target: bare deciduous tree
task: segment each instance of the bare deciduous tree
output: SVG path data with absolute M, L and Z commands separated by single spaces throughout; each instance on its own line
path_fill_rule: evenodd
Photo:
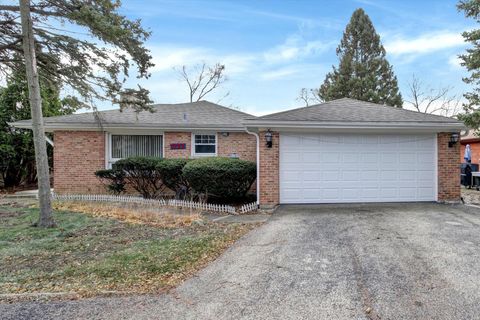
M 318 93 L 318 89 L 312 89 L 302 88 L 299 93 L 299 95 L 296 100 L 304 103 L 306 107 L 307 107 L 312 104 L 316 104 L 324 102 L 320 97 Z
M 456 115 L 461 111 L 462 105 L 458 97 L 450 93 L 453 87 L 443 87 L 435 89 L 425 85 L 413 74 L 412 79 L 408 84 L 409 92 L 408 99 L 405 100 L 405 103 L 412 106 L 416 111 L 424 113 L 442 115 L 448 117 L 452 117 Z
M 197 65 L 192 68 L 193 70 L 189 71 L 185 65 L 180 68 L 174 68 L 179 74 L 182 81 L 185 81 L 188 86 L 190 102 L 199 101 L 203 99 L 207 95 L 222 86 L 222 84 L 228 79 L 225 75 L 225 65 L 217 63 L 213 66 L 208 66 L 205 62 L 200 65 Z M 226 97 L 230 93 L 226 93 L 220 100 Z

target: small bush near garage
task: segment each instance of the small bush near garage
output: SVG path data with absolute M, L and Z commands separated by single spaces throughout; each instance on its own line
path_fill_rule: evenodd
M 170 189 L 175 192 L 175 199 L 185 199 L 190 191 L 189 183 L 188 182 L 183 174 L 183 169 L 187 163 L 192 160 L 184 159 L 164 159 L 158 162 L 156 166 L 156 170 L 162 178 L 164 185 Z
M 198 159 L 188 162 L 183 169 L 183 174 L 189 185 L 195 192 L 224 199 L 236 199 L 244 197 L 252 185 L 256 178 L 256 164 L 253 162 L 237 159 L 214 157 Z
M 162 193 L 166 188 L 165 184 L 163 183 L 161 174 L 156 169 L 158 164 L 163 161 L 163 159 L 154 157 L 131 157 L 119 160 L 113 164 L 113 170 L 116 171 L 123 172 L 125 181 L 129 185 L 130 185 L 145 198 L 159 198 Z

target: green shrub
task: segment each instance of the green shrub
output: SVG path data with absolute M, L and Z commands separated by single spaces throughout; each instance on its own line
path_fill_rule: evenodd
M 237 159 L 214 157 L 198 159 L 188 162 L 183 169 L 183 174 L 189 185 L 196 192 L 214 196 L 225 199 L 233 199 L 240 198 L 246 195 L 252 184 L 256 178 L 256 164 L 253 162 Z
M 165 186 L 174 191 L 175 191 L 177 199 L 184 198 L 188 194 L 190 190 L 189 185 L 183 174 L 183 167 L 191 160 L 185 159 L 163 159 L 162 161 L 158 162 L 156 166 L 156 170 L 161 177 L 163 182 Z
M 156 169 L 157 165 L 164 160 L 163 159 L 154 157 L 131 157 L 119 160 L 113 164 L 113 170 L 123 172 L 126 183 L 130 185 L 145 198 L 158 198 L 165 189 L 165 187 L 160 174 Z
M 125 191 L 125 174 L 121 171 L 109 169 L 99 170 L 94 173 L 106 187 L 108 191 L 112 192 L 113 194 L 118 195 Z

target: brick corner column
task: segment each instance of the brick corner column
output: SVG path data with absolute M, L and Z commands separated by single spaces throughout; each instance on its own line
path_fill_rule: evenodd
M 272 140 L 273 144 L 271 148 L 267 147 L 264 139 L 265 131 L 259 131 L 260 144 L 259 148 L 260 158 L 260 162 L 258 165 L 260 172 L 260 200 L 259 198 L 260 207 L 264 209 L 271 209 L 279 204 L 279 132 L 272 132 Z
M 105 133 L 101 131 L 54 131 L 54 168 L 53 172 L 54 178 L 54 191 L 59 194 L 74 193 L 107 193 L 104 185 L 95 176 L 95 171 L 105 168 Z
M 438 170 L 437 169 L 438 181 L 438 202 L 447 203 L 456 203 L 460 202 L 461 194 L 459 167 L 460 142 L 458 142 L 451 147 L 448 146 L 451 133 L 447 132 L 442 132 L 437 134 Z

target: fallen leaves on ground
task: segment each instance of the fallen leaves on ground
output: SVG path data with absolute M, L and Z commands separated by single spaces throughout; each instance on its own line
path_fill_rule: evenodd
M 257 225 L 250 224 L 222 224 L 203 221 L 198 213 L 186 214 L 179 217 L 170 213 L 163 213 L 159 216 L 151 212 L 132 213 L 126 208 L 94 206 L 64 203 L 56 206 L 54 217 L 59 227 L 46 229 L 32 227 L 32 222 L 36 221 L 39 209 L 33 208 L 0 207 L 0 212 L 6 213 L 0 215 L 0 293 L 71 292 L 87 297 L 95 295 L 145 293 L 159 292 L 177 285 L 220 255 L 229 246 L 239 238 Z

